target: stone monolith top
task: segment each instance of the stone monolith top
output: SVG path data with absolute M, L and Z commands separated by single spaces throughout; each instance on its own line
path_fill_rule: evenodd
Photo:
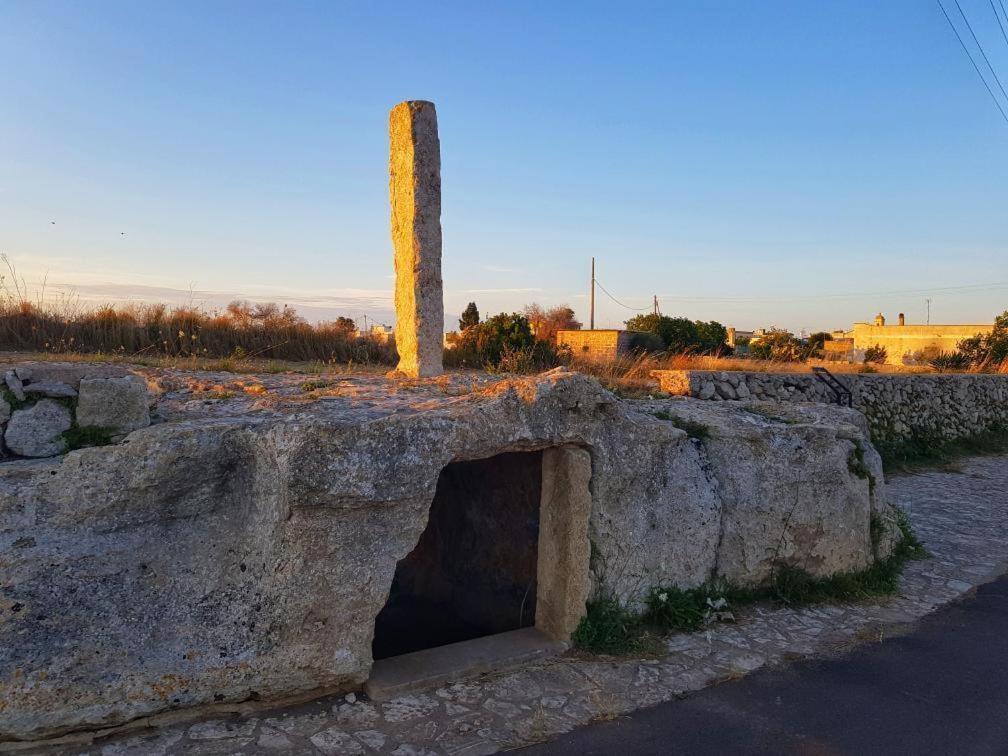
M 391 222 L 396 277 L 395 296 L 396 319 L 395 337 L 399 358 L 397 372 L 412 378 L 432 376 L 442 373 L 444 313 L 441 268 L 442 237 L 440 219 L 441 208 L 440 151 L 435 105 L 427 101 L 404 101 L 390 111 L 390 186 Z

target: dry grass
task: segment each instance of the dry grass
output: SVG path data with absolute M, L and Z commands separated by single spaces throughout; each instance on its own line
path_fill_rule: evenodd
M 270 363 L 277 360 L 327 364 L 394 364 L 396 357 L 394 344 L 355 335 L 353 321 L 341 318 L 334 322 L 310 324 L 293 310 L 273 304 L 233 303 L 221 312 L 186 306 L 171 308 L 164 304 L 83 305 L 73 295 L 46 299 L 44 286 L 33 299 L 6 256 L 0 255 L 0 261 L 7 266 L 6 275 L 0 274 L 0 350 L 55 355 L 61 359 L 120 360 L 136 363 L 175 366 L 184 361 L 187 367 L 209 367 L 200 363 L 221 359 L 233 366 L 254 366 L 258 370 L 270 371 Z

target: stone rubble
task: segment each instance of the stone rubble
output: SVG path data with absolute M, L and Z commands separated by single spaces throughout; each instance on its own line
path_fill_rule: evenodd
M 6 370 L 4 374 L 5 397 L 0 399 L 0 437 L 4 442 L 6 455 L 34 458 L 52 457 L 67 452 L 68 444 L 63 434 L 76 426 L 82 429 L 94 428 L 115 438 L 150 425 L 150 399 L 145 380 L 138 375 L 126 373 L 125 369 L 79 363 L 33 363 L 29 365 L 22 364 Z
M 59 753 L 111 756 L 118 754 L 288 753 L 370 753 L 487 754 L 553 737 L 578 727 L 672 699 L 771 665 L 819 654 L 828 654 L 856 643 L 883 643 L 893 628 L 915 621 L 1008 570 L 1008 456 L 971 458 L 954 471 L 936 470 L 893 478 L 888 485 L 889 493 L 907 513 L 931 556 L 907 565 L 898 595 L 887 599 L 795 609 L 759 606 L 738 611 L 738 621 L 695 633 L 670 636 L 664 657 L 651 659 L 583 658 L 573 654 L 512 672 L 463 681 L 377 706 L 360 698 L 330 697 L 300 706 L 264 712 L 251 716 L 175 725 L 57 749 Z M 215 741 L 205 740 L 208 731 L 220 735 Z

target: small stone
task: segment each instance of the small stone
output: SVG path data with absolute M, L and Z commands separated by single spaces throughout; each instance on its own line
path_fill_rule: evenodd
M 8 448 L 17 455 L 34 458 L 55 456 L 64 452 L 68 446 L 62 434 L 72 428 L 71 410 L 53 399 L 42 399 L 30 408 L 18 410 L 13 413 L 4 434 L 4 439 Z
M 357 699 L 355 693 L 351 692 L 346 695 L 344 699 L 348 704 L 355 704 Z
M 327 756 L 354 756 L 365 753 L 364 747 L 351 736 L 334 726 L 313 735 L 310 739 L 312 744 Z
M 123 377 L 101 378 L 85 378 L 81 380 L 77 410 L 77 422 L 82 427 L 95 427 L 107 429 L 112 432 L 127 433 L 150 425 L 149 398 L 146 382 L 138 375 L 128 375 Z
M 373 730 L 354 732 L 354 737 L 367 746 L 377 751 L 381 749 L 384 745 L 386 740 L 386 735 L 378 730 Z
M 8 370 L 5 375 L 5 382 L 8 388 L 18 401 L 25 401 L 26 397 L 22 382 L 13 370 Z
M 254 719 L 234 721 L 212 720 L 198 723 L 189 728 L 188 737 L 195 740 L 213 740 L 251 736 L 258 722 Z
M 78 394 L 74 388 L 64 383 L 54 382 L 40 382 L 26 385 L 23 390 L 26 395 L 37 395 L 52 398 L 75 398 Z
M 281 731 L 264 725 L 256 744 L 261 748 L 272 750 L 288 751 L 293 748 L 292 741 Z

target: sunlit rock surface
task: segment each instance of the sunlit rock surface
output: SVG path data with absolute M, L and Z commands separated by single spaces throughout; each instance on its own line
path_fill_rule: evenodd
M 653 584 L 692 586 L 719 575 L 740 583 L 760 582 L 776 559 L 820 575 L 865 566 L 872 559 L 871 513 L 890 520 L 881 472 L 860 414 L 822 405 L 789 405 L 781 416 L 696 400 L 628 401 L 619 399 L 588 377 L 559 370 L 539 376 L 507 380 L 452 374 L 424 382 L 398 382 L 372 377 L 245 376 L 146 371 L 158 404 L 151 426 L 129 434 L 121 444 L 71 452 L 59 458 L 0 463 L 0 736 L 5 739 L 42 737 L 74 729 L 94 729 L 173 708 L 357 687 L 368 677 L 374 620 L 386 601 L 397 561 L 411 551 L 423 530 L 440 471 L 450 462 L 564 445 L 584 448 L 591 456 L 591 585 L 634 602 Z

